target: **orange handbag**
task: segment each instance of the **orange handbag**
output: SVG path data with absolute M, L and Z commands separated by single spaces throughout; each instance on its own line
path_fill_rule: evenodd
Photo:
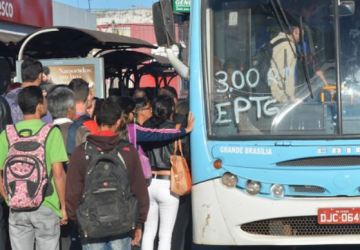
M 181 196 L 187 194 L 191 192 L 192 182 L 190 173 L 188 165 L 186 160 L 183 155 L 182 146 L 181 140 L 179 140 L 174 143 L 174 151 L 173 155 L 170 156 L 171 168 L 171 175 L 170 173 L 171 179 L 170 188 L 171 192 L 177 195 Z M 180 155 L 178 155 L 178 152 L 180 152 Z

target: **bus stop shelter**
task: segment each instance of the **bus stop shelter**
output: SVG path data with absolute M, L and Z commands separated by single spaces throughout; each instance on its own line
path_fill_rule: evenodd
M 16 55 L 16 44 L 21 40 L 23 36 L 15 34 L 9 33 L 0 33 L 0 56 L 11 57 L 15 57 Z
M 110 80 L 110 88 L 113 93 L 127 93 L 128 89 L 134 88 L 149 87 L 157 89 L 161 86 L 167 86 L 177 75 L 177 74 L 166 57 L 156 56 L 141 52 L 132 50 L 115 50 L 111 51 L 107 51 L 100 56 L 104 58 L 105 72 L 105 77 Z M 148 80 L 150 76 L 152 79 Z
M 38 30 L 33 33 L 26 36 L 18 42 L 19 56 L 17 58 L 21 60 L 24 55 L 39 59 L 64 58 L 87 57 L 92 50 L 97 49 L 101 51 L 116 49 L 121 50 L 141 48 L 155 48 L 157 47 L 145 41 L 138 39 L 115 34 L 92 30 L 60 26 L 56 26 Z
M 138 51 L 143 48 L 157 48 L 155 45 L 143 40 L 115 34 L 92 30 L 61 26 L 55 26 L 46 28 L 40 29 L 23 37 L 9 34 L 0 34 L 0 55 L 4 56 L 8 56 L 13 59 L 11 68 L 14 69 L 14 60 L 21 60 L 26 57 L 31 57 L 37 59 L 79 58 L 94 57 L 100 57 L 104 59 L 104 73 L 105 79 L 110 79 L 110 88 L 113 88 L 113 80 L 117 78 L 119 83 L 117 88 L 129 88 L 130 85 L 135 88 L 140 87 L 140 81 L 143 76 L 150 75 L 155 79 L 155 87 L 159 87 L 162 84 L 167 86 L 177 74 L 167 60 L 167 58 L 156 56 Z

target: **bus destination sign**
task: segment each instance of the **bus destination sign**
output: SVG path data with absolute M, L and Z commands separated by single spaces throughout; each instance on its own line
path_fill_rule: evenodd
M 173 3 L 173 10 L 174 12 L 183 13 L 190 13 L 191 0 L 174 0 Z

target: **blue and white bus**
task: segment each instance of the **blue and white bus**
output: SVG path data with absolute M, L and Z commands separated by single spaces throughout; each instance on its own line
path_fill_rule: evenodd
M 360 1 L 324 0 L 193 0 L 191 8 L 190 51 L 190 97 L 191 109 L 196 118 L 196 126 L 191 135 L 191 161 L 193 182 L 192 197 L 194 242 L 198 244 L 219 245 L 273 245 L 360 244 Z M 273 59 L 277 56 L 281 58 L 275 70 L 281 79 L 280 84 L 270 80 L 269 70 L 274 70 Z M 269 46 L 280 33 L 286 38 L 280 48 Z M 264 49 L 272 55 L 270 69 L 265 69 Z M 286 92 L 288 88 L 293 88 L 283 99 L 279 99 L 273 84 L 279 84 L 277 90 Z M 295 26 L 300 34 L 296 39 L 292 33 Z M 296 65 L 290 66 L 291 57 L 295 58 Z
M 317 244 L 360 244 L 360 1 L 316 0 L 193 0 L 191 8 L 190 59 L 190 95 L 191 109 L 196 118 L 196 127 L 191 135 L 191 159 L 193 183 L 192 198 L 194 242 L 198 244 L 229 245 L 294 245 Z M 295 25 L 302 31 L 294 50 L 280 51 L 296 57 L 296 65 L 290 74 L 294 74 L 294 98 L 281 102 L 276 99 L 268 76 L 263 69 L 256 68 L 265 58 L 257 58 L 262 48 L 281 32 L 288 34 Z M 280 71 L 289 68 L 284 58 L 283 67 Z M 290 78 L 284 77 L 284 89 Z M 293 37 L 288 38 L 288 46 Z

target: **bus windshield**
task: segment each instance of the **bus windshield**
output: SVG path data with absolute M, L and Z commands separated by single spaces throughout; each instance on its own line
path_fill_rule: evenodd
M 343 14 L 339 6 L 336 10 L 333 4 L 339 2 L 324 0 L 207 0 L 205 8 L 206 28 L 202 37 L 206 37 L 204 42 L 207 58 L 206 70 L 209 74 L 206 86 L 208 130 L 209 137 L 220 138 L 232 138 L 257 135 L 261 138 L 281 136 L 305 136 L 312 137 L 354 135 L 360 133 L 360 1 L 355 1 L 355 12 L 347 15 Z M 339 20 L 334 19 L 338 16 Z

